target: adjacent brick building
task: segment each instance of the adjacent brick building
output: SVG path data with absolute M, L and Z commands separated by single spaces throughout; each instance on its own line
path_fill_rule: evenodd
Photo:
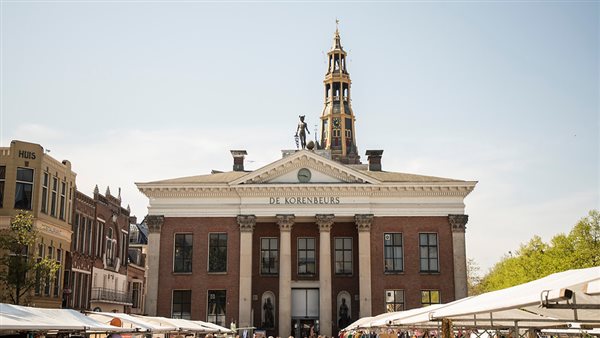
M 148 291 L 145 310 L 151 315 L 198 319 L 227 325 L 234 320 L 239 327 L 255 327 L 265 329 L 269 335 L 303 337 L 311 327 L 328 336 L 360 317 L 450 301 L 466 296 L 466 275 L 464 198 L 474 189 L 476 182 L 387 171 L 382 170 L 382 150 L 367 150 L 368 164 L 361 164 L 356 143 L 355 119 L 350 100 L 351 81 L 346 67 L 346 55 L 336 29 L 325 78 L 325 102 L 321 120 L 321 138 L 317 147 L 309 142 L 306 149 L 283 152 L 283 158 L 254 171 L 244 171 L 244 150 L 231 150 L 234 160 L 233 171 L 136 184 L 150 200 L 148 223 Z M 301 119 L 298 129 L 302 143 L 304 125 Z

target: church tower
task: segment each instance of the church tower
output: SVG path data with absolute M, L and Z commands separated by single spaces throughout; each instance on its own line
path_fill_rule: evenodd
M 331 150 L 332 159 L 345 164 L 360 164 L 360 159 L 356 145 L 355 132 L 355 118 L 351 106 L 351 82 L 349 74 L 347 70 L 347 54 L 342 48 L 340 36 L 336 20 L 336 30 L 334 34 L 333 45 L 331 49 L 328 53 L 328 66 L 324 81 L 325 91 L 325 99 L 324 108 L 321 117 L 321 148 Z

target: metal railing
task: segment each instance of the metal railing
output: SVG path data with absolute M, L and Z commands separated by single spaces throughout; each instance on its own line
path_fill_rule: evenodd
M 114 289 L 103 288 L 95 287 L 97 288 L 92 288 L 91 293 L 91 300 L 94 301 L 115 302 L 120 303 L 125 303 L 132 304 L 132 297 L 131 293 L 127 292 L 112 290 Z

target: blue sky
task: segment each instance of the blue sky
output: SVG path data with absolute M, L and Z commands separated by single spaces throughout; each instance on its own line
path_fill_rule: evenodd
M 599 34 L 600 6 L 598 2 L 240 2 L 215 2 L 1 1 L 1 143 L 6 147 L 13 138 L 42 144 L 55 158 L 72 160 L 80 190 L 91 195 L 94 185 L 123 188 L 123 199 L 140 219 L 146 214 L 147 199 L 136 190 L 134 182 L 209 173 L 211 169 L 230 170 L 232 161 L 229 149 L 248 149 L 247 168 L 256 169 L 280 157 L 280 150 L 295 147 L 293 139 L 298 114 L 305 114 L 309 125 L 316 124 L 322 108 L 325 53 L 331 46 L 336 17 L 340 19 L 341 42 L 348 53 L 359 151 L 384 148 L 383 169 L 388 170 L 480 181 L 476 189 L 466 200 L 466 211 L 470 216 L 467 233 L 467 253 L 486 270 L 504 254 L 536 234 L 547 240 L 559 232 L 567 232 L 578 220 L 600 204 L 599 161 Z

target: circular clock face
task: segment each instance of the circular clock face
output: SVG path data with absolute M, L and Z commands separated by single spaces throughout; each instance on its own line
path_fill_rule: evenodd
M 298 172 L 297 177 L 299 181 L 299 182 L 304 183 L 309 182 L 311 178 L 311 172 L 309 169 L 305 168 L 301 168 Z
M 335 119 L 333 120 L 333 124 L 335 127 L 339 127 L 340 125 L 340 121 L 339 119 Z

